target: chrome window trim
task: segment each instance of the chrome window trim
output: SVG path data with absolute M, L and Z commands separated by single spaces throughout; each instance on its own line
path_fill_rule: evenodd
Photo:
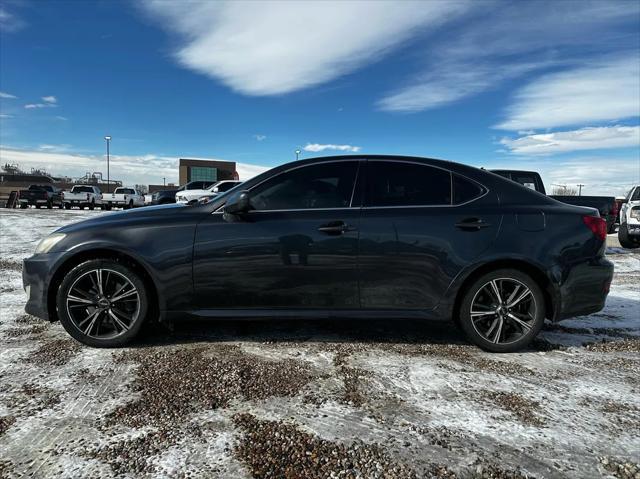
M 368 210 L 380 209 L 421 208 L 453 208 L 467 205 L 476 201 L 484 197 L 490 193 L 490 189 L 477 181 L 462 174 L 440 166 L 417 161 L 389 158 L 377 158 L 369 159 L 365 156 L 360 158 L 341 159 L 326 161 L 320 161 L 297 166 L 281 171 L 276 175 L 265 179 L 248 190 L 250 192 L 265 182 L 290 171 L 310 166 L 315 166 L 321 164 L 341 163 L 350 161 L 358 163 L 349 207 L 327 208 L 282 209 L 274 210 L 252 210 L 247 213 L 270 212 L 268 213 L 279 212 L 320 211 L 351 210 L 355 209 Z M 440 205 L 413 205 L 391 206 L 353 206 L 353 199 L 360 175 L 362 164 L 370 162 L 386 162 L 412 164 L 435 168 L 448 172 L 450 176 L 451 194 L 451 203 Z M 453 204 L 454 199 L 453 178 L 455 174 L 466 180 L 478 185 L 484 190 L 483 194 L 463 203 Z M 216 210 L 211 214 L 223 214 L 224 203 Z

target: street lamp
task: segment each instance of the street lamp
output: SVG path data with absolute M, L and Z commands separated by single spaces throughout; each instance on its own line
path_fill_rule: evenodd
M 111 136 L 105 136 L 104 139 L 106 140 L 107 158 L 107 192 L 110 193 L 110 173 L 109 168 L 110 152 L 109 147 L 110 149 L 110 144 Z
M 295 150 L 296 158 L 296 162 L 299 158 L 300 153 L 301 155 L 301 150 L 297 149 Z

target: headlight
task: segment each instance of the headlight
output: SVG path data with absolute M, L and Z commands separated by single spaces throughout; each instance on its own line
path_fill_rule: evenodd
M 40 242 L 36 247 L 35 254 L 41 254 L 48 253 L 57 243 L 63 239 L 66 235 L 62 233 L 55 233 L 50 235 L 42 240 Z
M 634 207 L 631 209 L 630 216 L 633 218 L 640 220 L 640 207 Z

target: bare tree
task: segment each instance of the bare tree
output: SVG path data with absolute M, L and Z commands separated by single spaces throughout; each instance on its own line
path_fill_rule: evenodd
M 577 196 L 578 192 L 576 188 L 572 187 L 564 186 L 555 186 L 553 189 L 552 193 L 553 195 L 564 196 Z
M 148 189 L 146 185 L 140 185 L 136 184 L 135 187 L 141 194 L 146 194 L 148 193 Z

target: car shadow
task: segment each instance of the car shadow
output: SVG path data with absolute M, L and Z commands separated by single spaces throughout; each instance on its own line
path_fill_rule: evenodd
M 318 320 L 296 319 L 260 320 L 186 320 L 176 321 L 172 325 L 154 324 L 147 326 L 132 347 L 148 347 L 169 344 L 178 344 L 198 342 L 225 342 L 238 341 L 262 343 L 337 343 L 372 344 L 376 343 L 389 344 L 438 344 L 469 345 L 462 333 L 453 322 L 446 321 L 355 319 L 328 319 Z

